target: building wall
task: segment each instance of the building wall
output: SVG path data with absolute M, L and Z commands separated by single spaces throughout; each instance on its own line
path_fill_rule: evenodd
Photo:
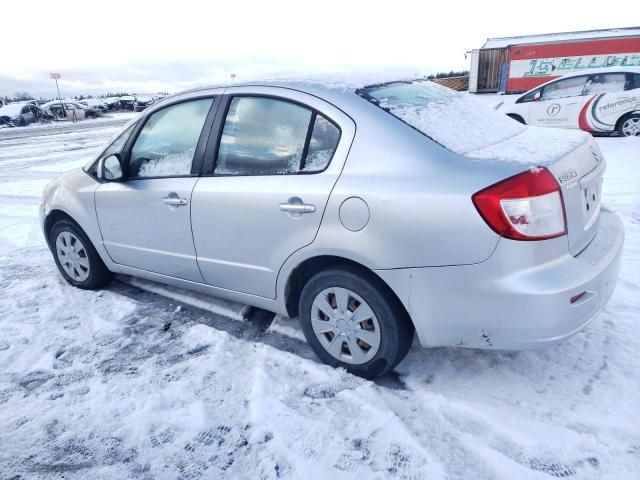
M 465 91 L 469 89 L 469 76 L 460 76 L 456 77 L 450 77 L 446 78 L 432 79 L 433 82 L 447 87 L 459 91 Z
M 640 67 L 640 36 L 625 38 L 605 39 L 510 46 L 508 54 L 509 71 L 507 83 L 507 93 L 514 93 L 526 91 L 550 80 L 569 73 L 596 68 L 623 66 L 633 66 Z

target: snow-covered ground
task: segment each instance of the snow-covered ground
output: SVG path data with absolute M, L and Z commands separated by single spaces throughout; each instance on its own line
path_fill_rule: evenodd
M 79 124 L 75 127 L 30 129 L 30 137 L 16 136 L 17 128 L 0 131 L 0 478 L 124 479 L 285 478 L 543 479 L 557 477 L 618 480 L 639 478 L 640 460 L 640 139 L 598 138 L 609 163 L 604 188 L 605 203 L 621 215 L 627 235 L 620 283 L 605 312 L 594 323 L 561 346 L 538 352 L 507 353 L 453 349 L 421 350 L 415 346 L 393 375 L 372 383 L 320 364 L 300 338 L 294 322 L 279 321 L 264 331 L 263 326 L 224 318 L 115 281 L 108 289 L 95 293 L 68 287 L 57 272 L 38 227 L 37 210 L 42 187 L 53 177 L 86 161 L 127 119 Z

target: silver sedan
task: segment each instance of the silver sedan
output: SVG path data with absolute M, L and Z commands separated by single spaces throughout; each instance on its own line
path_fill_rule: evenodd
M 526 127 L 462 95 L 429 82 L 411 81 L 368 86 L 288 82 L 200 89 L 172 96 L 154 105 L 124 129 L 103 152 L 84 167 L 54 180 L 45 190 L 41 212 L 43 230 L 60 272 L 68 283 L 88 290 L 102 287 L 117 273 L 137 276 L 237 301 L 298 319 L 310 345 L 323 361 L 371 379 L 392 370 L 410 349 L 415 333 L 422 347 L 457 346 L 477 348 L 524 349 L 557 343 L 584 327 L 601 311 L 615 288 L 624 233 L 618 217 L 600 205 L 604 158 L 589 134 Z

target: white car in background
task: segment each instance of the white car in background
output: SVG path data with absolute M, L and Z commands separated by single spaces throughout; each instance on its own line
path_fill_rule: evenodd
M 570 74 L 548 82 L 525 93 L 512 104 L 502 102 L 496 106 L 498 110 L 522 123 L 535 126 L 581 129 L 591 133 L 617 133 L 622 136 L 640 136 L 640 68 L 624 68 L 620 67 L 595 70 Z

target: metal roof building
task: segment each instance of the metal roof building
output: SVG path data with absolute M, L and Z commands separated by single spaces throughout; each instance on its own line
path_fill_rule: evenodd
M 640 66 L 640 27 L 570 32 L 498 38 L 489 38 L 481 48 L 472 51 L 469 86 L 470 92 L 490 92 L 513 93 L 523 92 L 554 78 L 570 73 L 588 69 L 622 66 Z

